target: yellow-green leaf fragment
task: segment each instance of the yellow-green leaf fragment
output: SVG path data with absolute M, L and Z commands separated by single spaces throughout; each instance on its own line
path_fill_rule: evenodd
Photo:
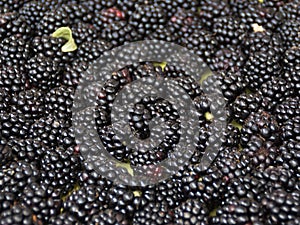
M 125 168 L 130 175 L 133 176 L 134 176 L 134 172 L 130 165 L 130 163 L 116 163 L 116 166 L 119 167 Z
M 52 35 L 53 37 L 58 38 L 62 38 L 66 40 L 67 40 L 67 42 L 66 44 L 62 46 L 61 50 L 63 51 L 61 52 L 71 52 L 76 50 L 77 48 L 77 46 L 73 37 L 72 36 L 72 32 L 70 28 L 68 27 L 60 27 L 62 28 L 58 28 Z
M 153 66 L 157 67 L 161 67 L 163 72 L 167 64 L 167 62 L 155 62 L 154 61 Z
M 213 75 L 212 71 L 208 69 L 207 69 L 201 77 L 200 82 L 199 80 L 200 84 L 204 83 L 202 82 L 208 78 L 208 77 Z
M 212 121 L 214 117 L 213 114 L 209 113 L 211 112 L 207 112 L 204 114 L 204 118 L 205 117 L 207 121 Z
M 242 125 L 237 122 L 234 120 L 230 123 L 233 127 L 239 128 L 237 129 L 241 130 L 242 129 Z
M 133 190 L 133 195 L 136 197 L 140 197 L 142 194 L 142 192 L 138 190 L 134 191 Z
M 258 0 L 258 2 L 262 4 L 264 1 L 265 0 Z

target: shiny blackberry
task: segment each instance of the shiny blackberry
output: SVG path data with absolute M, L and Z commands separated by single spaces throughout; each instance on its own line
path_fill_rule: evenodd
M 46 35 L 50 35 L 56 30 L 61 27 L 65 27 L 70 26 L 71 22 L 70 23 L 70 18 L 68 14 L 63 8 L 59 8 L 59 9 L 52 10 L 47 12 L 42 18 L 39 22 L 37 26 L 37 34 L 40 36 Z
M 11 96 L 4 88 L 0 88 L 0 113 L 4 112 L 8 112 L 10 109 Z
M 197 199 L 188 199 L 188 200 L 184 202 L 178 207 L 174 210 L 175 218 L 175 224 L 194 224 L 201 225 L 208 224 L 208 211 L 204 203 Z
M 0 16 L 1 20 L 0 25 L 0 40 L 5 39 L 3 38 L 9 37 L 13 35 L 16 35 L 20 37 L 24 38 L 24 40 L 28 40 L 30 37 L 31 33 L 31 29 L 27 22 L 25 18 L 21 16 L 19 18 L 17 13 L 15 12 L 11 12 L 9 13 L 1 14 Z
M 7 191 L 11 193 L 17 194 L 22 193 L 23 190 L 27 185 L 37 181 L 40 179 L 40 174 L 38 169 L 36 165 L 24 162 L 25 161 L 21 161 L 15 162 L 13 161 L 1 167 L 0 178 L 0 189 L 3 191 Z
M 300 5 L 298 1 L 297 0 L 294 0 L 290 1 L 284 5 L 283 6 L 281 9 L 283 14 L 285 18 L 285 19 L 290 20 L 299 20 L 300 12 Z
M 16 36 L 18 35 L 13 35 L 2 40 L 0 44 L 0 61 L 2 65 L 13 66 L 17 66 L 21 68 L 25 65 L 30 56 L 30 50 L 29 45 L 23 38 Z
M 99 224 L 116 225 L 114 224 L 126 225 L 130 224 L 130 223 L 123 214 L 119 213 L 112 209 L 106 209 L 93 216 L 90 221 L 91 224 Z
M 78 155 L 73 153 L 72 149 L 65 149 L 61 147 L 56 147 L 58 148 L 53 148 L 45 151 L 45 153 L 41 160 L 41 177 L 43 183 L 50 186 L 54 188 L 58 188 L 62 190 L 63 194 L 65 194 L 73 188 L 77 182 L 78 174 L 80 167 L 79 159 Z
M 0 208 L 1 212 L 2 212 L 11 208 L 12 208 L 13 205 L 16 199 L 16 195 L 13 194 L 9 192 L 3 191 L 1 192 L 0 193 L 0 202 L 1 200 Z
M 10 148 L 7 144 L 7 141 L 5 140 L 1 137 L 0 138 L 1 138 L 0 143 L 0 166 L 2 166 L 9 162 L 12 158 L 12 152 Z
M 22 0 L 18 1 L 10 0 L 4 0 L 6 1 L 1 1 L 0 4 L 0 8 L 5 8 L 10 11 L 18 11 L 18 9 L 22 7 L 25 3 L 29 1 L 30 0 Z
M 283 140 L 291 140 L 300 141 L 300 116 L 295 116 L 294 118 L 287 121 L 283 124 L 282 129 L 282 136 Z
M 79 1 L 75 2 L 77 1 L 72 2 L 71 0 L 71 2 L 67 2 L 60 7 L 68 16 L 71 24 L 77 24 L 81 22 L 87 23 L 91 23 L 93 15 L 85 5 Z
M 149 35 L 149 33 L 159 28 L 162 28 L 163 26 L 166 22 L 166 20 L 163 9 L 161 7 L 152 5 L 140 5 L 136 7 L 136 11 L 133 13 L 129 19 L 129 24 L 133 26 L 139 34 L 145 36 Z
M 271 141 L 276 143 L 280 142 L 280 131 L 278 123 L 273 115 L 265 111 L 261 110 L 257 111 L 259 112 L 252 112 L 246 119 L 241 131 L 241 144 L 244 145 L 251 139 L 251 136 L 256 135 L 260 136 L 262 138 L 267 141 Z
M 74 216 L 69 213 L 60 213 L 62 214 L 58 214 L 50 218 L 48 222 L 49 225 L 82 225 L 79 220 L 74 217 Z
M 45 112 L 44 103 L 44 95 L 42 91 L 38 89 L 34 88 L 26 90 L 25 90 L 13 95 L 11 101 L 11 108 L 12 110 L 22 114 L 28 119 L 36 119 L 42 117 Z
M 288 98 L 280 104 L 277 105 L 274 111 L 275 116 L 279 123 L 282 123 L 288 120 L 294 118 L 292 117 L 300 116 L 299 103 L 299 97 L 297 96 L 295 97 L 290 97 Z
M 72 35 L 75 41 L 78 46 L 85 42 L 91 42 L 97 39 L 98 37 L 98 35 L 96 29 L 91 25 L 86 23 L 78 22 L 78 23 L 73 25 L 71 29 L 72 29 Z
M 282 35 L 283 40 L 288 48 L 291 47 L 295 46 L 299 46 L 300 42 L 300 38 L 299 34 L 300 28 L 300 21 L 294 20 L 288 20 L 283 23 L 283 24 L 278 30 Z
M 22 204 L 31 209 L 35 216 L 37 220 L 45 222 L 49 222 L 48 221 L 50 217 L 58 214 L 59 213 L 62 202 L 61 198 L 60 193 L 51 187 L 49 187 L 45 185 L 41 185 L 37 183 L 32 183 L 25 187 L 20 196 L 20 200 L 19 200 Z

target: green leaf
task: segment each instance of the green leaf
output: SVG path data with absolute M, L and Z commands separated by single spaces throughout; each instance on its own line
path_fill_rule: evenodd
M 66 40 L 67 40 L 67 42 L 66 44 L 62 46 L 61 50 L 63 51 L 61 52 L 71 52 L 76 50 L 77 49 L 77 45 L 76 45 L 75 41 L 72 36 L 72 32 L 70 28 L 68 27 L 59 27 L 52 35 L 53 37 L 58 38 L 62 38 Z

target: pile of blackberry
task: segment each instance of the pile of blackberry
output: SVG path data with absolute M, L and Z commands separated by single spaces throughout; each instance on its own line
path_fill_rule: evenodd
M 0 225 L 32 224 L 37 225 L 121 224 L 125 225 L 186 224 L 232 224 L 249 225 L 300 224 L 300 11 L 300 0 L 146 0 L 20 0 L 0 0 Z M 76 131 L 73 125 L 72 109 L 76 91 L 83 81 L 97 79 L 93 71 L 98 59 L 113 48 L 129 43 L 144 40 L 161 40 L 182 46 L 202 59 L 214 74 L 199 81 L 193 79 L 190 72 L 167 62 L 141 62 L 126 66 L 108 75 L 100 86 L 94 86 L 96 92 L 86 91 L 87 98 L 94 97 L 97 133 L 107 152 L 130 172 L 132 167 L 155 166 L 169 158 L 179 144 L 183 122 L 176 105 L 150 92 L 130 107 L 128 114 L 128 128 L 135 138 L 145 142 L 152 134 L 159 139 L 159 134 L 151 132 L 151 120 L 162 119 L 166 128 L 160 144 L 151 149 L 135 149 L 124 143 L 114 129 L 112 118 L 113 105 L 120 91 L 133 82 L 145 78 L 170 79 L 182 88 L 192 101 L 199 119 L 197 141 L 194 154 L 175 174 L 155 184 L 140 186 L 133 186 L 114 183 L 113 178 L 119 175 L 115 170 L 105 175 L 98 173 L 84 156 L 82 148 L 76 141 Z M 202 169 L 200 163 L 205 154 L 215 117 L 208 97 L 203 90 L 203 86 L 210 87 L 219 84 L 225 100 L 226 127 L 217 138 L 221 141 L 214 159 L 208 168 Z M 159 176 L 156 169 L 146 176 L 152 177 Z M 64 28 L 64 35 L 52 35 Z M 122 104 L 129 104 L 125 98 Z

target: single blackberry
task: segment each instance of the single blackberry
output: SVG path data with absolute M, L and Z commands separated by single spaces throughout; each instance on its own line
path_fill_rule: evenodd
M 91 14 L 92 13 L 94 15 L 98 14 L 101 10 L 113 7 L 117 4 L 117 0 L 108 1 L 106 0 L 91 0 L 87 1 L 83 1 L 83 5 L 87 7 Z
M 75 55 L 74 52 L 62 52 L 61 48 L 67 41 L 61 38 L 56 38 L 49 36 L 45 36 L 39 37 L 41 36 L 37 36 L 35 37 L 34 37 L 31 43 L 31 46 L 33 50 L 36 55 L 40 53 L 41 53 L 46 57 L 51 58 L 54 62 L 59 63 L 60 66 L 63 66 L 67 64 L 72 62 Z
M 25 73 L 15 66 L 12 66 L 0 65 L 0 88 L 5 90 L 6 92 L 11 93 L 17 93 L 23 90 L 25 90 L 26 84 L 26 77 Z
M 18 137 L 19 138 L 23 138 L 27 136 L 28 134 L 29 129 L 32 123 L 32 121 L 31 120 L 27 120 L 25 116 L 20 112 L 11 111 L 7 112 L 2 112 L 0 117 L 1 117 L 0 123 L 1 133 L 0 133 L 2 137 L 11 139 L 14 138 Z
M 72 35 L 75 41 L 78 46 L 85 42 L 91 42 L 97 39 L 98 37 L 98 35 L 96 29 L 91 25 L 86 23 L 78 22 L 78 23 L 73 25 L 72 28 Z
M 150 202 L 142 209 L 134 213 L 133 222 L 133 224 L 142 225 L 140 224 L 151 225 L 171 224 L 174 218 L 174 214 L 173 210 L 169 209 L 167 206 L 166 202 L 162 201 L 163 202 Z
M 203 225 L 208 224 L 208 211 L 204 203 L 197 199 L 188 199 L 188 200 L 182 203 L 174 210 L 175 218 L 175 224 L 192 224 Z
M 56 118 L 65 120 L 66 121 L 71 119 L 72 111 L 71 113 L 72 108 L 74 95 L 75 91 L 74 88 L 70 87 L 63 86 L 59 86 L 59 87 L 54 88 L 45 94 L 45 110 L 46 114 L 50 114 L 55 116 Z
M 22 38 L 17 35 L 13 35 L 2 40 L 0 44 L 0 61 L 2 65 L 13 66 L 17 66 L 21 68 L 25 65 L 30 56 L 30 51 L 29 44 Z
M 227 48 L 224 48 L 217 51 L 215 53 L 213 58 L 207 61 L 208 65 L 212 71 L 220 72 L 228 70 L 240 70 L 236 68 L 243 68 L 243 67 L 246 62 L 248 58 L 242 51 L 242 50 L 235 47 L 231 47 Z
M 38 181 L 40 178 L 40 174 L 38 169 L 35 165 L 21 161 L 15 162 L 13 161 L 1 167 L 0 176 L 0 188 L 2 191 L 6 191 L 11 193 L 16 194 L 22 193 L 23 189 L 29 184 Z
M 23 206 L 19 204 L 16 204 L 11 208 L 1 212 L 0 217 L 0 224 L 3 225 L 38 225 L 42 222 L 38 220 L 29 207 Z
M 288 49 L 289 48 L 295 46 L 299 46 L 300 42 L 300 33 L 299 35 L 300 29 L 300 21 L 294 20 L 288 20 L 284 22 L 281 27 L 278 28 L 278 30 L 281 34 L 284 42 Z
M 293 67 L 289 67 L 288 71 L 284 71 L 281 75 L 281 77 L 287 81 L 288 83 L 293 84 L 294 88 L 294 94 L 295 96 L 299 96 L 300 94 L 300 65 L 297 64 L 297 65 Z
M 49 225 L 82 225 L 79 220 L 77 220 L 74 216 L 69 213 L 60 213 L 62 214 L 58 214 L 50 218 L 48 222 Z
M 107 27 L 112 23 L 113 23 L 117 21 L 125 21 L 125 13 L 117 8 L 113 7 L 112 8 L 104 9 L 100 12 L 96 14 L 93 18 L 92 24 L 98 32 L 101 32 L 101 30 Z
M 234 101 L 237 97 L 239 95 L 243 92 L 246 86 L 245 83 L 244 79 L 240 71 L 239 70 L 231 69 L 230 70 L 224 71 L 220 73 L 219 79 L 221 82 L 221 87 L 224 97 L 228 100 L 226 101 L 230 102 Z
M 30 139 L 11 139 L 7 144 L 11 150 L 11 152 L 14 158 L 18 160 L 22 160 L 29 163 L 33 161 L 37 161 L 41 160 L 42 157 L 47 149 L 42 143 L 36 140 Z
M 300 47 L 296 46 L 293 46 L 285 51 L 283 61 L 284 61 L 283 66 L 284 64 L 284 70 L 287 71 L 292 71 L 298 67 L 299 67 L 300 63 Z
M 99 190 L 97 186 L 93 185 L 86 185 L 88 186 L 81 187 L 77 190 L 71 193 L 66 199 L 63 203 L 63 212 L 71 216 L 75 219 L 79 221 L 83 224 L 87 224 L 91 219 L 94 215 L 99 215 L 101 212 L 101 210 L 106 209 L 107 206 L 105 206 L 103 200 L 100 199 L 101 194 L 102 196 L 101 190 Z
M 279 155 L 279 151 L 278 147 L 271 142 L 269 141 L 265 141 L 263 138 L 253 135 L 248 142 L 244 147 L 243 152 L 249 159 L 254 168 L 266 168 L 271 165 L 274 166 L 275 164 L 276 157 Z
M 76 1 L 79 3 L 74 2 L 70 1 L 72 2 L 65 1 L 67 2 L 61 6 L 60 6 L 59 10 L 63 10 L 68 16 L 71 24 L 77 24 L 82 22 L 87 23 L 91 23 L 92 21 L 93 16 L 92 14 L 84 4 L 79 1 Z
M 260 203 L 248 198 L 237 199 L 233 198 L 234 199 L 228 199 L 216 212 L 216 216 L 212 217 L 211 220 L 211 224 L 224 224 L 224 225 L 229 223 L 236 224 L 263 224 L 263 216 L 261 210 L 261 208 Z
M 228 107 L 229 111 L 229 117 L 239 123 L 244 123 L 245 119 L 253 112 L 257 112 L 260 107 L 261 109 L 261 105 L 263 101 L 262 97 L 258 94 L 254 93 L 246 94 L 248 93 L 243 93 L 236 98 L 234 102 L 230 103 Z
M 199 7 L 200 11 L 199 12 L 201 20 L 206 27 L 211 28 L 213 28 L 212 27 L 214 23 L 214 18 L 225 16 L 229 16 L 230 14 L 230 8 L 227 2 L 228 1 L 212 0 L 205 0 L 200 2 L 199 3 Z
M 80 81 L 80 80 L 85 73 L 87 68 L 88 68 L 88 64 L 87 62 L 83 62 L 80 60 L 74 60 L 70 65 L 66 65 L 64 70 L 63 72 L 62 81 L 62 85 L 64 85 L 68 87 L 72 87 L 76 88 Z
M 195 30 L 192 34 L 186 37 L 181 37 L 180 44 L 191 50 L 205 61 L 210 62 L 209 60 L 213 57 L 215 53 L 217 48 L 218 42 L 217 42 L 214 34 L 208 31 L 204 30 Z
M 80 164 L 78 155 L 74 154 L 73 149 L 64 149 L 61 147 L 56 147 L 58 148 L 46 150 L 45 154 L 41 160 L 41 174 L 42 182 L 54 188 L 60 188 L 64 194 L 71 190 L 75 185 L 77 181 Z
M 133 26 L 129 24 L 125 21 L 117 21 L 112 23 L 101 31 L 100 36 L 103 39 L 111 43 L 114 47 L 119 46 L 127 42 L 136 41 L 141 39 L 140 35 Z
M 29 137 L 30 137 L 42 142 L 44 144 L 49 147 L 53 147 L 57 146 L 60 140 L 61 136 L 61 132 L 65 126 L 66 125 L 64 121 L 56 118 L 52 115 L 47 115 L 49 116 L 42 117 L 34 122 L 31 126 L 29 132 Z
M 281 123 L 282 123 L 293 118 L 293 117 L 300 116 L 300 109 L 299 102 L 300 100 L 298 96 L 294 97 L 290 97 L 288 98 L 280 104 L 277 105 L 274 111 L 274 113 L 278 122 Z
M 262 84 L 257 93 L 263 97 L 263 102 L 262 106 L 263 106 L 265 110 L 272 112 L 275 107 L 287 98 L 293 96 L 294 94 L 294 89 L 293 84 L 288 82 L 285 80 L 281 78 L 276 77 L 272 77 L 271 80 L 268 81 Z
M 265 223 L 268 224 L 296 224 L 300 222 L 299 214 L 300 206 L 299 204 L 300 200 L 300 195 L 299 191 L 297 191 L 290 193 L 283 189 L 280 189 L 273 192 L 269 192 L 262 201 L 262 205 L 265 218 Z
M 37 27 L 36 31 L 37 31 L 38 36 L 51 35 L 56 30 L 61 27 L 65 27 L 70 26 L 71 22 L 70 23 L 70 18 L 67 12 L 62 8 L 59 9 L 50 11 L 47 12 L 39 22 L 36 27 Z
M 12 110 L 24 115 L 26 119 L 35 119 L 39 118 L 45 113 L 44 102 L 44 95 L 42 91 L 38 89 L 34 88 L 31 89 L 22 91 L 17 94 L 13 94 L 11 101 L 11 108 Z
M 24 40 L 28 40 L 30 37 L 31 33 L 31 29 L 27 22 L 25 18 L 21 16 L 19 18 L 17 13 L 15 12 L 11 12 L 9 13 L 1 14 L 0 17 L 0 40 L 3 40 L 4 38 L 16 35 L 23 38 Z
M 216 35 L 216 39 L 221 46 L 236 45 L 240 44 L 243 37 L 245 33 L 245 25 L 240 22 L 239 20 L 234 18 L 230 16 L 225 16 L 227 17 L 223 17 L 215 18 L 213 21 L 213 26 L 212 30 Z
M 278 55 L 282 55 L 284 52 L 285 48 L 281 35 L 278 33 L 273 32 L 269 30 L 257 31 L 253 30 L 255 31 L 248 32 L 245 36 L 242 41 L 242 46 L 243 52 L 247 55 L 251 54 L 255 54 L 257 52 L 264 51 L 267 49 L 271 49 L 275 51 Z
M 100 57 L 106 51 L 110 50 L 112 47 L 112 45 L 108 42 L 104 40 L 96 39 L 98 40 L 88 41 L 83 43 L 78 47 L 77 51 L 77 55 L 79 59 L 80 60 L 89 63 L 94 62 L 92 61 Z
M 179 34 L 177 33 L 173 27 L 169 26 L 161 28 L 159 28 L 150 34 L 149 34 L 147 38 L 151 40 L 160 40 L 169 42 L 178 43 L 180 38 Z
M 246 119 L 241 131 L 241 144 L 244 146 L 250 141 L 252 136 L 255 135 L 260 137 L 264 140 L 267 141 L 271 141 L 275 143 L 281 142 L 280 141 L 280 129 L 278 124 L 274 116 L 266 111 L 260 110 L 257 112 L 252 112 Z
M 280 148 L 280 154 L 276 159 L 276 163 L 280 166 L 281 166 L 285 169 L 290 171 L 294 177 L 298 178 L 300 177 L 299 173 L 300 167 L 299 168 L 300 156 L 300 146 L 298 141 L 290 140 L 286 140 L 288 141 L 284 141 L 283 145 Z
M 123 214 L 119 213 L 112 209 L 106 209 L 93 216 L 89 222 L 92 224 L 98 224 L 117 225 L 126 225 L 130 224 L 130 223 Z
M 261 84 L 269 80 L 271 80 L 271 77 L 278 76 L 280 75 L 282 68 L 279 61 L 277 54 L 273 49 L 270 49 L 266 51 L 255 52 L 257 53 L 251 55 L 243 68 L 243 73 L 248 84 L 248 88 L 255 91 L 256 90 L 261 86 Z
M 163 26 L 167 21 L 163 10 L 161 7 L 152 5 L 140 5 L 136 7 L 136 11 L 133 13 L 129 19 L 129 24 L 133 26 L 139 34 L 143 36 L 147 36 L 153 31 L 163 27 Z
M 26 3 L 25 3 L 21 9 L 19 11 L 20 15 L 23 16 L 32 29 L 35 30 L 37 25 L 42 18 L 43 18 L 46 13 L 50 8 L 48 4 L 46 2 L 48 1 L 30 1 Z
M 39 221 L 48 222 L 48 221 L 50 217 L 58 214 L 62 203 L 61 197 L 58 191 L 55 191 L 54 188 L 46 186 L 47 185 L 41 185 L 37 183 L 32 183 L 27 186 L 23 190 L 19 201 L 25 206 L 30 208 L 36 217 Z

